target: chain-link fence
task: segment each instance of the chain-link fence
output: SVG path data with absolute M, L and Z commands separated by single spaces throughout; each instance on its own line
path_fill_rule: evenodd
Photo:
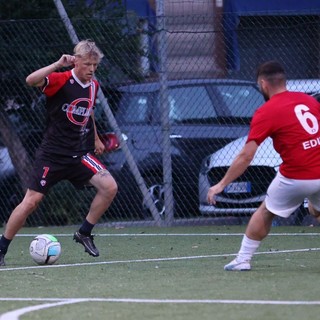
M 22 199 L 35 154 L 45 127 L 45 100 L 40 91 L 25 85 L 25 77 L 33 71 L 58 60 L 63 53 L 73 53 L 73 41 L 70 37 L 70 30 L 74 31 L 79 39 L 93 38 L 105 55 L 96 75 L 101 84 L 103 94 L 99 96 L 96 107 L 96 118 L 99 134 L 115 132 L 121 147 L 113 152 L 104 154 L 101 158 L 118 182 L 119 192 L 114 202 L 101 221 L 134 224 L 174 225 L 188 223 L 244 223 L 264 197 L 267 187 L 278 168 L 280 159 L 267 142 L 261 149 L 260 155 L 245 174 L 225 191 L 225 201 L 214 207 L 206 205 L 206 188 L 221 178 L 245 139 L 253 111 L 264 102 L 255 83 L 255 70 L 257 65 L 266 60 L 276 59 L 283 63 L 290 79 L 298 79 L 299 88 L 311 94 L 320 91 L 319 79 L 320 71 L 319 41 L 320 17 L 311 13 L 272 16 L 268 15 L 235 17 L 232 13 L 202 14 L 142 17 L 132 14 L 116 19 L 105 19 L 102 15 L 92 18 L 0 21 L 1 52 L 0 173 L 0 212 L 1 224 L 6 221 L 11 211 Z M 95 191 L 89 187 L 77 192 L 67 181 L 55 186 L 28 221 L 28 225 L 65 225 L 79 223 L 86 214 Z M 285 223 L 296 224 L 307 223 L 303 204 L 299 211 Z

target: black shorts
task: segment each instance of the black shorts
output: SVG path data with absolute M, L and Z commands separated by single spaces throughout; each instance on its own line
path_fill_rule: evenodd
M 28 188 L 46 195 L 50 188 L 60 181 L 65 180 L 69 181 L 79 190 L 89 183 L 89 180 L 98 172 L 107 169 L 96 157 L 89 153 L 83 156 L 74 157 L 46 156 L 40 153 L 36 158 L 31 175 L 29 179 Z

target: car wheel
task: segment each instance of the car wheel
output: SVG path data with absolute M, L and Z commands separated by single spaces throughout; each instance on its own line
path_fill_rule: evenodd
M 165 215 L 165 211 L 164 192 L 164 188 L 162 184 L 154 184 L 149 187 L 148 186 L 148 191 L 154 204 L 161 219 L 164 219 Z M 143 213 L 145 218 L 149 218 L 152 217 L 151 211 L 145 199 L 143 201 Z

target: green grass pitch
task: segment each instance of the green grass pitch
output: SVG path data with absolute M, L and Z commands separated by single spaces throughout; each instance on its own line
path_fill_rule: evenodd
M 71 240 L 75 228 L 24 228 L 14 240 L 6 257 L 7 266 L 0 268 L 0 320 L 73 319 L 148 319 L 165 320 L 224 319 L 294 320 L 318 318 L 320 305 L 319 291 L 320 255 L 319 229 L 307 227 L 274 227 L 269 237 L 264 240 L 252 262 L 252 272 L 225 272 L 222 267 L 232 259 L 239 248 L 245 226 L 213 226 L 209 227 L 139 228 L 116 229 L 95 227 L 95 242 L 101 253 L 97 259 L 86 254 L 82 246 Z M 55 265 L 42 267 L 35 264 L 29 255 L 28 248 L 33 236 L 42 233 L 54 234 L 62 244 L 62 256 Z

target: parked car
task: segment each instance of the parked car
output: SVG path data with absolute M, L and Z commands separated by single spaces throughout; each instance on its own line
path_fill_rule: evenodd
M 232 162 L 235 155 L 239 153 L 247 139 L 247 135 L 230 143 L 221 149 L 206 158 L 202 164 L 199 176 L 199 210 L 202 215 L 213 215 L 219 217 L 238 216 L 249 216 L 254 213 L 265 197 L 267 189 L 277 172 L 282 161 L 279 154 L 274 150 L 271 138 L 267 138 L 259 147 L 248 169 L 237 179 L 228 185 L 221 194 L 216 196 L 216 205 L 210 205 L 207 201 L 207 193 L 209 188 L 218 182 L 225 174 Z M 307 198 L 297 211 L 291 216 L 290 221 L 282 218 L 277 219 L 277 224 L 300 224 L 303 218 L 307 213 Z
M 241 80 L 209 79 L 197 79 L 193 80 L 181 80 L 167 81 L 167 92 L 169 112 L 172 166 L 174 206 L 176 216 L 183 217 L 198 215 L 198 174 L 202 160 L 206 154 L 214 152 L 231 141 L 247 133 L 250 120 L 254 111 L 264 100 L 255 83 Z M 164 129 L 161 125 L 160 90 L 159 82 L 135 84 L 118 88 L 120 94 L 115 112 L 115 117 L 126 140 L 128 146 L 144 180 L 160 215 L 165 214 L 162 154 L 162 137 Z M 145 218 L 150 216 L 149 208 L 145 203 L 143 197 L 131 172 L 123 151 L 120 149 L 102 158 L 105 163 L 118 182 L 119 188 L 118 194 L 110 209 L 110 215 L 114 216 L 121 215 L 130 218 Z
M 287 89 L 290 91 L 295 91 L 304 92 L 311 95 L 318 93 L 319 95 L 320 91 L 320 80 L 318 79 L 291 79 L 287 80 Z
M 228 144 L 224 147 L 204 158 L 199 175 L 199 211 L 204 215 L 216 215 L 220 216 L 237 215 L 249 215 L 253 213 L 265 198 L 266 192 L 269 185 L 277 172 L 282 161 L 278 153 L 274 150 L 271 138 L 267 138 L 259 147 L 255 156 L 247 170 L 237 179 L 226 187 L 223 192 L 216 197 L 217 201 L 215 206 L 207 204 L 207 195 L 208 189 L 222 178 L 231 164 L 234 158 L 240 151 L 243 147 L 247 139 L 247 135 Z M 303 217 L 306 213 L 307 202 L 305 202 L 297 212 L 296 216 L 293 218 L 296 222 Z M 320 102 L 320 92 L 311 94 Z
M 0 142 L 0 178 L 1 180 L 13 175 L 15 173 L 15 169 L 12 163 L 9 153 L 8 149 Z
M 240 80 L 208 79 L 168 81 L 168 94 L 173 181 L 174 204 L 176 216 L 185 217 L 198 214 L 198 174 L 202 159 L 207 154 L 215 151 L 231 141 L 247 133 L 249 122 L 254 111 L 263 102 L 263 98 L 254 82 Z M 159 94 L 160 84 L 153 82 L 120 87 L 112 94 L 108 91 L 109 100 L 119 126 L 130 150 L 145 181 L 160 215 L 164 215 L 165 209 L 163 198 L 164 190 L 162 172 L 162 135 L 160 101 Z M 122 149 L 118 148 L 114 152 L 104 154 L 101 159 L 115 177 L 119 186 L 119 192 L 110 209 L 109 217 L 130 219 L 150 217 L 149 209 L 146 205 Z M 38 144 L 31 139 L 26 139 L 24 124 L 20 116 L 16 118 L 17 112 L 12 111 L 16 127 L 21 134 L 21 138 L 26 144 L 27 151 L 33 153 Z M 103 138 L 110 142 L 110 134 L 104 135 L 111 128 L 107 126 L 104 113 L 100 111 L 96 118 L 98 129 Z M 95 108 L 98 113 L 101 108 Z M 117 144 L 116 138 L 112 143 Z
M 266 190 L 277 172 L 282 161 L 278 153 L 274 150 L 271 138 L 266 139 L 259 147 L 251 164 L 245 172 L 236 180 L 227 186 L 221 194 L 216 196 L 217 202 L 215 206 L 208 204 L 207 199 L 207 192 L 210 187 L 220 181 L 225 174 L 232 162 L 234 158 L 242 149 L 247 139 L 247 135 L 239 138 L 207 157 L 202 164 L 199 177 L 199 197 L 200 205 L 199 209 L 202 214 L 221 214 L 225 215 L 232 214 L 249 214 L 253 213 L 265 198 Z

